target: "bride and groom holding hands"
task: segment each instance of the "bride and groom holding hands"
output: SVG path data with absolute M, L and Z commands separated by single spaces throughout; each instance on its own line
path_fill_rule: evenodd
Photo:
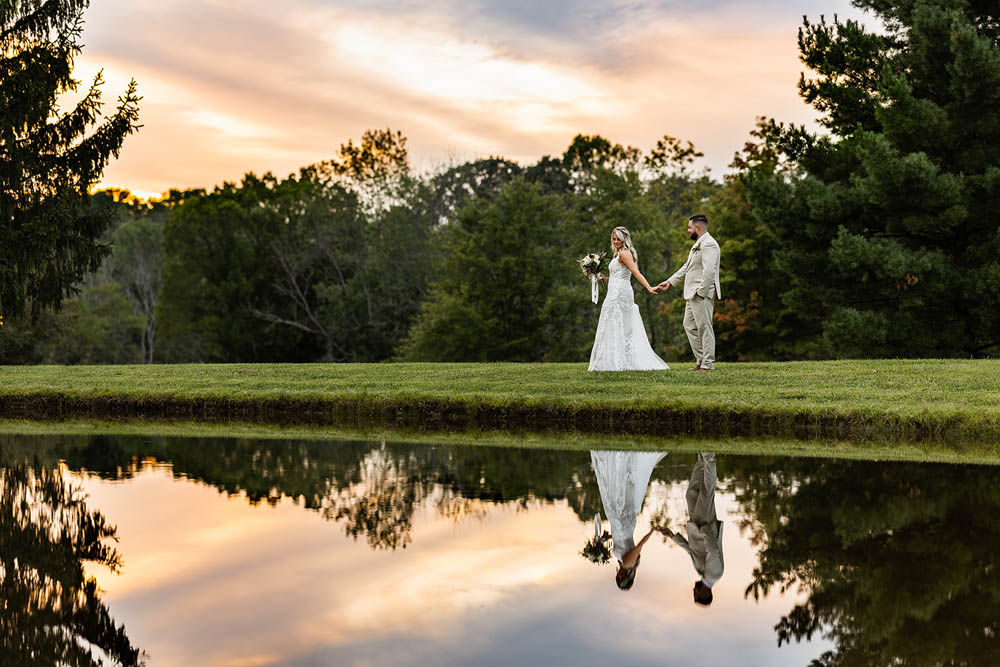
M 596 524 L 595 541 L 610 537 L 613 547 L 612 552 L 618 563 L 615 579 L 617 587 L 624 591 L 630 590 L 634 584 L 641 559 L 641 551 L 654 532 L 659 532 L 690 555 L 692 565 L 698 576 L 692 590 L 693 600 L 697 605 L 710 606 L 713 600 L 712 587 L 723 577 L 724 565 L 722 537 L 723 523 L 717 518 L 716 501 L 717 471 L 715 453 L 706 452 L 698 453 L 686 489 L 687 520 L 684 524 L 685 537 L 665 526 L 652 526 L 637 544 L 634 537 L 637 519 L 641 512 L 654 467 L 666 456 L 666 452 L 646 452 L 593 450 L 590 459 L 597 479 L 604 512 L 611 529 L 610 534 L 601 538 L 599 519 Z
M 721 297 L 719 274 L 720 250 L 718 243 L 708 232 L 708 217 L 698 213 L 687 220 L 687 231 L 694 243 L 683 266 L 668 279 L 653 288 L 638 269 L 637 255 L 626 227 L 616 227 L 611 234 L 613 257 L 608 266 L 608 276 L 598 276 L 607 283 L 607 293 L 602 307 L 588 371 L 665 370 L 670 367 L 651 349 L 631 285 L 633 275 L 649 293 L 658 293 L 683 283 L 683 297 L 686 303 L 683 324 L 695 358 L 693 370 L 710 371 L 714 369 L 715 353 L 715 339 L 712 321 L 715 300 Z

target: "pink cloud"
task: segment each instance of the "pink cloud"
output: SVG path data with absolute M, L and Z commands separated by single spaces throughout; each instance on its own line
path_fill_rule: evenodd
M 648 150 L 664 132 L 691 141 L 707 155 L 702 163 L 720 175 L 760 114 L 807 123 L 815 116 L 798 98 L 795 84 L 800 70 L 794 29 L 802 18 L 790 9 L 772 19 L 734 4 L 706 16 L 637 12 L 629 22 L 608 26 L 605 44 L 575 44 L 566 36 L 512 35 L 509 25 L 498 26 L 496 39 L 457 24 L 453 17 L 415 9 L 396 13 L 348 6 L 330 7 L 301 0 L 285 6 L 251 0 L 234 13 L 229 3 L 174 0 L 153 4 L 108 0 L 87 12 L 86 47 L 77 72 L 84 80 L 104 66 L 109 99 L 134 75 L 140 83 L 142 131 L 127 140 L 121 158 L 108 166 L 103 183 L 152 194 L 173 187 L 211 187 L 225 180 L 237 180 L 247 171 L 287 174 L 304 165 L 333 156 L 340 144 L 370 128 L 390 126 L 406 133 L 417 166 L 497 154 L 529 164 L 545 154 L 561 154 L 576 132 L 596 133 Z

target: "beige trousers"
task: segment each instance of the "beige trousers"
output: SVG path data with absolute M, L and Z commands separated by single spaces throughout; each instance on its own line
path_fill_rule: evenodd
M 715 337 L 712 322 L 714 310 L 714 298 L 703 298 L 695 297 L 686 301 L 683 325 L 695 358 L 697 366 L 707 369 L 714 369 L 715 349 Z

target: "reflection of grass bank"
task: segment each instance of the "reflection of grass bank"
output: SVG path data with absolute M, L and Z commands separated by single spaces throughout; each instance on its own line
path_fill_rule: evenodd
M 205 422 L 239 422 L 329 426 L 347 429 L 502 430 L 525 432 L 661 436 L 818 438 L 836 440 L 942 443 L 1000 443 L 1000 360 L 881 360 L 865 361 L 729 364 L 710 374 L 679 370 L 657 373 L 587 373 L 583 364 L 192 365 L 152 366 L 6 367 L 0 394 L 0 417 L 11 419 L 175 419 Z
M 872 460 L 922 461 L 979 464 L 1000 464 L 1000 445 L 979 443 L 852 441 L 819 439 L 801 440 L 757 437 L 696 438 L 688 436 L 666 437 L 621 434 L 547 433 L 515 433 L 504 431 L 433 431 L 376 427 L 362 430 L 319 426 L 254 424 L 245 422 L 213 423 L 174 421 L 120 421 L 76 420 L 61 422 L 45 422 L 30 420 L 0 420 L 0 452 L 17 453 L 8 450 L 50 440 L 47 436 L 87 436 L 91 435 L 165 437 L 390 442 L 438 445 L 473 445 L 578 451 L 602 449 L 685 452 L 714 451 L 722 454 L 815 457 Z M 39 436 L 26 440 L 5 436 Z

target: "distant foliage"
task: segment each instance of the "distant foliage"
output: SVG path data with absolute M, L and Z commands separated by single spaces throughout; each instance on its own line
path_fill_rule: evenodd
M 390 357 L 419 309 L 431 273 L 430 243 L 438 212 L 426 184 L 410 176 L 404 138 L 388 130 L 366 134 L 360 145 L 344 144 L 337 159 L 305 168 L 283 180 L 248 173 L 240 185 L 228 183 L 209 193 L 187 200 L 169 215 L 164 232 L 165 265 L 162 291 L 157 311 L 161 329 L 157 349 L 166 361 L 377 361 Z
M 19 250 L 0 259 L 0 362 L 55 363 L 321 361 L 586 361 L 599 313 L 575 264 L 579 256 L 609 248 L 610 231 L 620 224 L 630 229 L 642 273 L 656 284 L 684 263 L 691 243 L 684 229 L 688 215 L 704 212 L 721 247 L 722 300 L 716 305 L 715 324 L 720 361 L 857 357 L 991 356 L 1000 353 L 1000 25 L 996 3 L 858 0 L 886 25 L 877 34 L 852 21 L 805 22 L 797 40 L 806 67 L 798 91 L 821 114 L 822 133 L 760 117 L 721 182 L 693 167 L 701 154 L 691 142 L 665 134 L 647 152 L 598 135 L 577 134 L 562 153 L 525 166 L 496 155 L 417 174 L 411 170 L 405 135 L 386 127 L 346 141 L 335 156 L 284 178 L 247 174 L 242 181 L 141 203 L 121 192 L 97 193 L 83 209 L 82 195 L 134 125 L 135 101 L 131 87 L 114 117 L 72 151 L 58 142 L 44 179 L 36 180 L 38 146 L 53 137 L 48 93 L 67 88 L 78 3 L 20 3 L 0 15 L 11 27 L 14 16 L 42 16 L 4 35 L 3 98 L 19 102 L 0 109 L 0 147 L 10 155 L 11 135 L 32 149 L 9 164 L 0 212 L 13 222 L 0 225 L 0 246 Z M 635 290 L 653 350 L 672 362 L 689 359 L 680 289 L 654 296 Z M 96 92 L 61 121 L 78 137 L 95 121 Z M 22 316 L 28 306 L 54 305 L 77 289 L 61 314 Z M 46 43 L 38 26 L 55 26 L 61 39 Z M 41 238 L 55 239 L 56 255 L 38 244 Z M 57 18 L 44 18 L 54 5 L 68 9 Z M 75 159 L 85 152 L 93 158 L 85 170 Z
M 558 233 L 564 210 L 559 197 L 541 194 L 540 188 L 519 179 L 504 186 L 493 198 L 473 203 L 462 209 L 457 219 L 439 233 L 443 254 L 435 281 L 402 351 L 403 358 L 433 361 L 531 361 L 543 358 L 548 350 L 544 336 L 544 305 L 568 279 L 571 267 L 556 260 L 564 255 Z

